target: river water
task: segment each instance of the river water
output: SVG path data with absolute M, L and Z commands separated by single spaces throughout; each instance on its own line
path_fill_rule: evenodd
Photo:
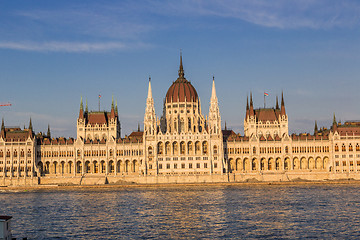
M 0 215 L 13 215 L 12 229 L 13 237 L 26 237 L 30 239 L 260 239 L 320 239 L 360 239 L 360 185 L 331 184 L 329 185 L 253 185 L 219 186 L 202 186 L 110 188 L 92 188 L 59 190 L 47 190 L 8 192 L 0 191 Z

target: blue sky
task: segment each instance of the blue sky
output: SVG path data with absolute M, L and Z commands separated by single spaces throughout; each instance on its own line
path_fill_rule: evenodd
M 263 107 L 263 91 L 268 92 L 267 107 L 275 106 L 275 96 L 284 93 L 289 122 L 290 133 L 312 132 L 315 119 L 319 126 L 330 126 L 334 112 L 340 121 L 360 119 L 359 99 L 360 79 L 360 1 L 314 0 L 294 1 L 290 0 L 270 1 L 263 0 L 239 1 L 235 0 L 119 1 L 50 1 L 2 0 L 0 4 L 0 77 L 2 93 L 0 97 L 0 103 L 12 102 L 12 107 L 0 107 L 0 114 L 7 126 L 27 126 L 31 116 L 35 131 L 45 131 L 49 123 L 54 136 L 76 136 L 76 120 L 81 96 L 88 101 L 90 109 L 98 110 L 98 94 L 102 95 L 101 110 L 110 110 L 112 94 L 118 104 L 123 136 L 137 129 L 137 124 L 142 123 L 146 99 L 148 78 L 151 74 L 153 91 L 157 115 L 161 116 L 163 99 L 171 84 L 177 77 L 180 49 L 182 49 L 185 74 L 197 90 L 201 100 L 203 114 L 207 116 L 211 90 L 211 81 L 214 74 L 223 123 L 227 121 L 227 126 L 242 134 L 247 95 L 252 91 L 255 107 Z

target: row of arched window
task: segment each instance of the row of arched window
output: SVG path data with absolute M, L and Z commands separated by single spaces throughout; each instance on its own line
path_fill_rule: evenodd
M 342 152 L 346 152 L 347 148 L 346 150 L 346 145 L 343 143 L 341 146 L 341 150 Z M 348 151 L 354 151 L 353 145 L 350 143 L 348 146 Z M 339 152 L 339 145 L 337 144 L 335 144 L 334 148 L 335 152 Z M 355 147 L 356 152 L 357 151 L 360 151 L 360 145 L 357 143 Z
M 171 142 L 173 143 L 168 142 L 162 143 L 164 142 L 160 142 L 157 144 L 156 151 L 158 155 L 179 155 L 177 154 L 184 155 L 191 155 L 208 154 L 208 142 L 206 141 L 202 141 L 204 142 L 197 141 L 194 143 L 191 141 L 187 142 L 181 141 L 179 144 L 177 141 Z M 148 152 L 149 156 L 154 154 L 152 146 L 148 146 Z M 218 153 L 218 147 L 215 145 L 213 148 L 213 153 L 216 154 Z
M 18 157 L 18 155 L 19 155 L 17 150 L 15 149 L 12 154 L 13 157 Z M 23 149 L 21 149 L 20 153 L 20 157 L 25 157 L 25 153 Z M 12 151 L 8 150 L 6 152 L 6 157 L 11 157 L 11 152 Z M 31 151 L 29 148 L 27 152 L 27 157 L 31 157 Z M 4 154 L 3 150 L 0 150 L 0 158 L 3 158 L 4 156 Z

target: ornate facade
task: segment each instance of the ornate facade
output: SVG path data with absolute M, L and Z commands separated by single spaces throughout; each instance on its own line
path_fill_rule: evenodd
M 121 136 L 121 129 L 117 106 L 113 100 L 109 112 L 99 111 L 89 111 L 87 104 L 84 110 L 82 98 L 77 122 L 77 138 L 51 138 L 50 129 L 47 134 L 34 133 L 31 121 L 28 128 L 7 128 L 2 121 L 0 140 L 0 178 L 7 179 L 44 179 L 48 177 L 65 178 L 79 178 L 81 183 L 82 179 L 91 176 L 122 177 L 136 177 L 140 179 L 144 177 L 177 176 L 180 182 L 190 176 L 223 176 L 232 177 L 236 180 L 236 176 L 255 177 L 266 175 L 282 175 L 287 177 L 291 174 L 310 174 L 322 178 L 344 173 L 360 175 L 360 122 L 337 123 L 335 117 L 330 129 L 323 128 L 318 130 L 316 125 L 313 134 L 288 135 L 288 119 L 282 94 L 280 107 L 276 98 L 276 108 L 254 108 L 252 94 L 247 102 L 244 124 L 244 136 L 229 130 L 221 130 L 221 118 L 214 78 L 212 82 L 212 91 L 208 116 L 202 115 L 200 99 L 195 88 L 185 77 L 181 56 L 177 79 L 171 85 L 166 94 L 161 118 L 156 116 L 150 78 L 148 85 L 143 131 L 138 130 L 123 138 Z

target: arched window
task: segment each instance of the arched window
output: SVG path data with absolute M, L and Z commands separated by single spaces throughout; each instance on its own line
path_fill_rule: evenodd
M 202 145 L 203 153 L 203 154 L 207 154 L 208 150 L 208 145 L 206 141 L 204 141 Z
M 2 159 L 3 155 L 3 150 L 0 150 L 0 156 Z
M 188 130 L 191 131 L 191 118 L 188 118 Z
M 216 145 L 213 147 L 213 152 L 215 156 L 218 152 L 218 149 Z
M 195 144 L 195 154 L 200 154 L 200 142 L 197 141 Z
M 342 151 L 345 152 L 346 150 L 345 144 L 342 144 Z
M 253 147 L 253 154 L 256 154 L 256 147 Z
M 339 148 L 337 144 L 336 144 L 334 148 L 336 153 L 337 152 L 339 151 Z
M 161 142 L 159 142 L 157 148 L 157 152 L 159 155 L 163 154 L 163 143 Z
M 185 123 L 183 118 L 181 118 L 180 125 L 180 132 L 184 132 L 185 130 Z
M 285 153 L 288 153 L 289 151 L 289 149 L 287 145 L 285 148 Z
M 24 157 L 24 151 L 25 150 L 21 149 L 20 157 Z
M 170 142 L 166 142 L 165 145 L 165 154 L 167 155 L 171 153 L 171 149 Z
M 173 153 L 174 155 L 178 154 L 178 144 L 175 140 L 175 142 L 173 142 Z
M 351 142 L 349 145 L 349 151 L 353 151 L 353 148 Z
M 188 152 L 187 152 L 189 155 L 193 153 L 193 145 L 191 141 L 189 141 L 187 145 L 188 145 Z
M 360 151 L 360 147 L 359 144 L 356 144 L 356 151 Z
M 17 155 L 17 150 L 14 150 L 13 156 L 16 157 L 17 157 L 18 153 Z
M 180 145 L 180 154 L 185 154 L 185 142 L 181 142 Z
M 151 155 L 153 154 L 153 150 L 151 146 L 149 146 L 148 149 L 148 154 Z

